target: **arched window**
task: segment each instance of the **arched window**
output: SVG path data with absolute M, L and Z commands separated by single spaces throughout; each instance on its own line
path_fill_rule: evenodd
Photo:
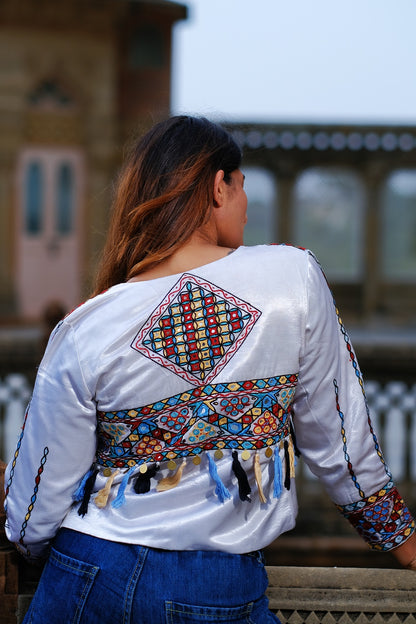
M 294 192 L 293 242 L 297 245 L 311 249 L 317 256 L 330 280 L 342 282 L 356 282 L 362 277 L 363 242 L 363 224 L 365 197 L 363 184 L 356 174 L 348 169 L 316 167 L 304 171 L 297 179 Z
M 39 162 L 34 161 L 29 163 L 26 170 L 24 189 L 24 202 L 25 206 L 24 213 L 25 216 L 24 223 L 25 232 L 30 235 L 36 235 L 41 232 L 43 224 L 43 202 L 44 184 L 42 167 Z
M 382 241 L 381 256 L 382 274 L 385 279 L 397 281 L 416 282 L 416 169 L 404 169 L 396 171 L 389 176 L 383 189 L 381 205 L 382 209 L 382 216 L 381 233 Z
M 71 166 L 66 163 L 60 165 L 57 173 L 56 204 L 56 232 L 62 235 L 69 234 L 72 230 L 73 224 L 74 196 L 73 173 Z
M 244 234 L 244 244 L 249 245 L 271 243 L 277 241 L 277 229 L 276 225 L 277 221 L 277 193 L 275 183 L 273 177 L 270 173 L 263 169 L 255 167 L 244 167 L 245 181 L 244 185 L 248 200 L 248 204 L 247 215 L 248 219 Z

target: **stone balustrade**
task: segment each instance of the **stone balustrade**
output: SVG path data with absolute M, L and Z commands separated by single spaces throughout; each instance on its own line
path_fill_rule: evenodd
M 278 616 L 283 624 L 404 624 L 416 624 L 416 572 L 405 570 L 354 568 L 282 567 L 268 567 L 269 583 L 268 594 L 271 608 Z
M 386 569 L 271 566 L 267 568 L 269 579 L 268 595 L 271 609 L 284 624 L 416 624 L 416 573 L 406 570 Z M 36 571 L 28 569 L 15 552 L 9 549 L 0 551 L 0 624 L 20 624 L 28 607 L 36 585 Z

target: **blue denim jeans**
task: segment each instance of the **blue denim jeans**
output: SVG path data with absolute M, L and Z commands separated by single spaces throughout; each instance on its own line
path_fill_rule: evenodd
M 56 538 L 34 597 L 24 620 L 25 624 L 189 624 L 205 622 L 227 624 L 275 624 L 280 622 L 268 609 L 268 601 L 264 593 L 267 586 L 267 578 L 261 553 L 249 556 L 207 551 L 168 551 L 108 541 L 63 528 Z

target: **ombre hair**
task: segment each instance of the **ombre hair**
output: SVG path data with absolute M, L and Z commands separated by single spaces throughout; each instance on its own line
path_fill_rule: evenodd
M 206 119 L 187 116 L 175 116 L 157 124 L 133 146 L 121 172 L 115 194 L 109 230 L 97 276 L 94 294 L 131 278 L 167 259 L 189 239 L 193 233 L 208 220 L 213 203 L 214 181 L 217 171 L 223 170 L 225 183 L 231 183 L 231 173 L 241 166 L 241 151 L 230 134 L 220 126 Z

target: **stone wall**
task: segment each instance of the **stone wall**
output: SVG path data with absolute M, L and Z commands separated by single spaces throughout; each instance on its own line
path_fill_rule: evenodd
M 267 569 L 270 581 L 268 593 L 271 609 L 276 613 L 283 624 L 380 624 L 384 623 L 397 624 L 404 622 L 408 624 L 416 623 L 416 576 L 415 572 L 405 570 L 337 568 L 272 567 Z

